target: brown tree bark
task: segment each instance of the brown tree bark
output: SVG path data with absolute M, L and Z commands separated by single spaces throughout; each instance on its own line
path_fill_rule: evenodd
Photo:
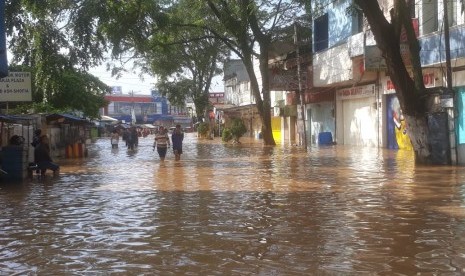
M 407 125 L 407 133 L 412 143 L 415 153 L 416 162 L 424 164 L 430 163 L 431 147 L 428 137 L 428 127 L 426 115 L 427 108 L 426 101 L 426 90 L 424 86 L 419 54 L 420 48 L 412 26 L 411 20 L 405 0 L 394 0 L 394 7 L 391 11 L 391 22 L 388 22 L 382 11 L 378 1 L 354 0 L 354 3 L 361 8 L 371 28 L 378 47 L 381 51 L 386 63 L 389 75 L 395 87 L 397 96 Z M 403 28 L 407 32 L 408 44 L 411 56 L 413 79 L 410 75 L 402 58 L 400 47 L 400 36 Z
M 271 123 L 271 106 L 268 65 L 268 51 L 271 44 L 269 36 L 264 34 L 259 26 L 255 8 L 252 0 L 244 0 L 238 1 L 237 6 L 241 10 L 239 18 L 234 17 L 226 11 L 231 7 L 237 7 L 232 5 L 230 7 L 227 1 L 222 2 L 221 5 L 225 10 L 220 10 L 215 2 L 210 0 L 206 2 L 210 8 L 217 17 L 223 26 L 233 34 L 235 39 L 235 47 L 230 47 L 241 59 L 248 73 L 251 85 L 252 93 L 254 97 L 258 112 L 262 122 L 262 136 L 265 145 L 276 145 L 272 134 Z M 260 48 L 259 58 L 262 81 L 262 92 L 260 90 L 257 78 L 253 67 L 254 45 L 253 41 L 257 42 Z M 250 35 L 249 26 L 252 30 L 253 36 Z M 221 36 L 218 33 L 218 36 L 221 40 Z

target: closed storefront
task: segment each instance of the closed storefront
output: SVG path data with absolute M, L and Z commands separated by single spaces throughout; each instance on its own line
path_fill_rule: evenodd
M 375 96 L 375 85 L 367 85 L 363 86 L 353 87 L 337 90 L 336 94 L 337 110 L 337 142 L 340 144 L 348 145 L 377 147 L 379 142 L 378 128 L 379 114 L 377 100 Z

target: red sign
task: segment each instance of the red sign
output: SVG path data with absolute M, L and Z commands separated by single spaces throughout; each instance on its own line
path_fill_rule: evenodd
M 434 73 L 428 73 L 423 75 L 423 80 L 425 87 L 434 87 L 435 85 L 435 77 Z M 395 86 L 392 80 L 388 79 L 386 82 L 386 90 L 395 90 Z
M 414 30 L 415 34 L 415 35 L 418 39 L 419 33 L 419 22 L 418 18 L 412 18 L 412 26 Z M 401 31 L 400 38 L 400 42 L 407 42 L 407 35 L 406 31 L 404 27 L 403 26 Z

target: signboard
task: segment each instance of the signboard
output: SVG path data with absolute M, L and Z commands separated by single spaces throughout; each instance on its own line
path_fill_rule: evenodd
M 375 94 L 375 86 L 372 84 L 369 85 L 359 86 L 342 89 L 336 91 L 336 96 L 338 100 L 343 100 L 350 99 L 367 97 L 374 96 Z
M 0 101 L 5 102 L 13 102 L 32 101 L 31 80 L 31 72 L 10 72 L 7 77 L 0 79 Z
M 122 87 L 120 86 L 111 86 L 111 94 L 116 95 L 122 95 Z
M 210 103 L 214 105 L 219 104 L 224 104 L 224 93 L 220 92 L 218 93 L 209 93 L 209 99 Z

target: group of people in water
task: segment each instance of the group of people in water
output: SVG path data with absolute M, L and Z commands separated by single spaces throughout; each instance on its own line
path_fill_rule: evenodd
M 34 162 L 37 172 L 44 176 L 47 170 L 52 170 L 55 176 L 59 174 L 60 166 L 53 161 L 50 152 L 49 139 L 47 135 L 43 135 L 41 129 L 35 130 L 33 140 L 31 144 L 34 148 Z M 177 124 L 171 135 L 171 140 L 168 134 L 168 130 L 161 125 L 155 134 L 153 146 L 153 150 L 157 150 L 160 160 L 164 161 L 169 147 L 172 146 L 175 157 L 175 161 L 179 161 L 183 152 L 182 149 L 182 145 L 184 137 L 184 134 L 180 125 Z M 138 146 L 138 139 L 140 134 L 134 126 L 122 135 L 128 149 L 133 150 Z M 120 136 L 119 132 L 115 128 L 111 135 L 111 144 L 112 148 L 118 148 Z
M 169 147 L 172 145 L 173 150 L 175 157 L 175 161 L 179 161 L 182 153 L 182 145 L 184 137 L 184 134 L 180 125 L 176 125 L 176 126 L 171 135 L 171 140 L 168 134 L 168 130 L 161 125 L 155 133 L 155 136 L 153 146 L 153 150 L 156 149 L 158 154 L 161 161 L 164 161 Z M 130 129 L 124 131 L 122 135 L 122 139 L 126 142 L 126 145 L 129 150 L 134 150 L 138 145 L 138 138 L 140 135 L 135 127 L 131 127 Z M 118 147 L 120 136 L 119 132 L 115 128 L 111 135 L 111 145 L 113 149 Z

